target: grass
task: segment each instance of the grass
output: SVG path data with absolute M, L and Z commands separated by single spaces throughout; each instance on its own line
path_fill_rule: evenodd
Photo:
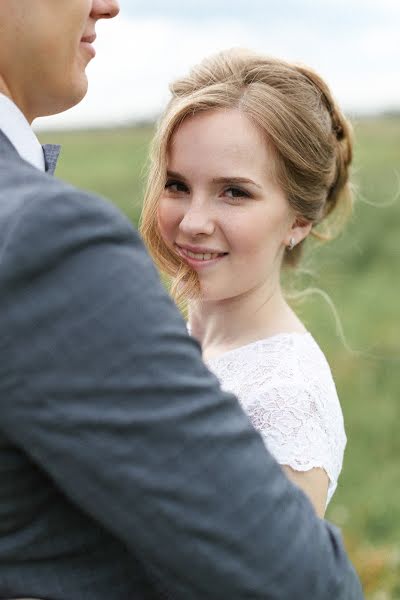
M 299 285 L 317 287 L 329 294 L 339 315 L 349 345 L 359 352 L 349 352 L 336 332 L 334 317 L 328 305 L 320 296 L 310 297 L 298 307 L 300 314 L 325 351 L 332 368 L 343 408 L 348 439 L 344 467 L 337 491 L 326 516 L 343 529 L 349 551 L 362 578 L 367 597 L 372 600 L 400 599 L 400 437 L 397 431 L 400 422 L 399 383 L 400 359 L 399 320 L 400 279 L 399 274 L 400 190 L 400 118 L 361 119 L 354 123 L 356 140 L 354 177 L 358 192 L 355 212 L 344 233 L 332 243 L 314 247 L 307 255 L 307 267 L 312 266 L 312 273 L 299 278 Z M 56 140 L 63 144 L 63 152 L 57 176 L 79 186 L 109 197 L 137 224 L 143 190 L 144 171 L 152 130 L 151 126 L 131 129 L 65 133 L 58 135 L 41 135 L 42 141 Z

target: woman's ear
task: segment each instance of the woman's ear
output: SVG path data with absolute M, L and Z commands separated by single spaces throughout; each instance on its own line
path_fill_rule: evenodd
M 303 219 L 296 218 L 288 231 L 285 241 L 286 246 L 292 248 L 298 244 L 302 241 L 308 236 L 310 232 L 312 227 L 312 223 Z

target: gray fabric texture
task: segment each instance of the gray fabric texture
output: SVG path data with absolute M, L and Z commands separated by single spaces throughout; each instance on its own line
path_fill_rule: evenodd
M 45 160 L 45 169 L 48 174 L 53 175 L 55 172 L 61 149 L 61 145 L 51 144 L 46 144 L 42 146 Z
M 35 169 L 20 159 L 6 138 L 0 134 L 0 519 L 0 598 L 37 597 L 52 600 L 148 600 L 166 598 L 177 600 L 277 599 L 358 600 L 363 596 L 356 576 L 347 558 L 337 529 L 318 519 L 303 493 L 289 482 L 240 408 L 236 398 L 221 391 L 215 378 L 204 366 L 198 344 L 187 335 L 184 322 L 164 290 L 135 229 L 109 202 L 75 189 Z

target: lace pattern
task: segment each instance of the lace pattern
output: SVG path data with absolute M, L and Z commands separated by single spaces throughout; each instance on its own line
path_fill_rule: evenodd
M 332 498 L 342 466 L 346 439 L 341 408 L 329 366 L 324 355 L 310 333 L 281 334 L 229 351 L 206 363 L 220 380 L 222 387 L 236 395 L 255 428 L 261 433 L 264 443 L 280 464 L 288 465 L 298 471 L 306 471 L 316 467 L 324 468 L 329 478 L 328 501 Z

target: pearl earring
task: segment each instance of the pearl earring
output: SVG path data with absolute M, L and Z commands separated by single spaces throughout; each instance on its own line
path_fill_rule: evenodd
M 290 251 L 292 251 L 296 244 L 295 238 L 293 237 L 291 237 L 289 242 L 288 249 Z

